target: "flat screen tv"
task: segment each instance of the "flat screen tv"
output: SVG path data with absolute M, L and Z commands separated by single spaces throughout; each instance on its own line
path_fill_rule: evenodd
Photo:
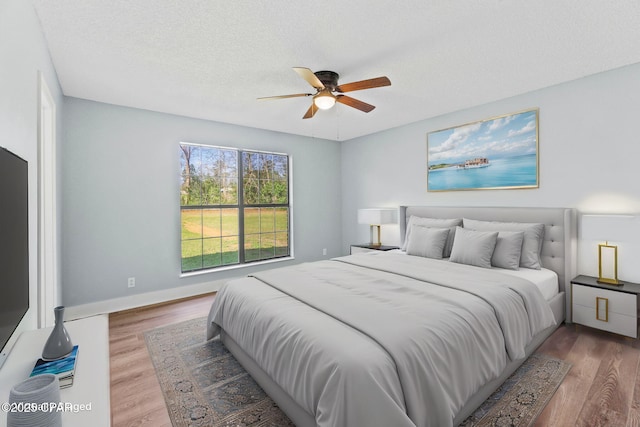
M 28 242 L 29 238 L 28 223 L 28 162 L 0 146 L 0 367 L 6 356 L 6 348 L 7 343 L 29 308 L 29 257 Z

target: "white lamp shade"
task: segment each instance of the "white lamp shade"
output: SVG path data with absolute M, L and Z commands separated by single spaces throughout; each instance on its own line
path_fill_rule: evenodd
M 632 240 L 636 237 L 640 228 L 640 217 L 629 215 L 583 215 L 581 226 L 581 239 L 586 240 L 620 242 Z
M 366 209 L 358 209 L 358 223 L 363 224 L 375 225 L 388 224 L 396 224 L 398 221 L 398 214 L 397 209 L 393 208 L 370 208 Z

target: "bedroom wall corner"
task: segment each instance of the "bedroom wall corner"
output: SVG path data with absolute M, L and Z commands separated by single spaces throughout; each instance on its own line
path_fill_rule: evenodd
M 64 168 L 62 186 L 65 195 L 63 203 L 64 236 L 63 263 L 63 300 L 66 306 L 77 306 L 176 289 L 184 288 L 187 293 L 192 286 L 246 275 L 258 270 L 339 255 L 341 242 L 340 212 L 341 194 L 340 148 L 337 142 L 292 135 L 203 120 L 112 105 L 68 97 L 65 101 L 65 135 L 63 147 Z M 180 277 L 179 141 L 286 153 L 292 156 L 293 170 L 292 200 L 293 204 L 294 260 L 244 268 Z M 127 288 L 127 277 L 136 277 L 136 288 Z M 322 248 L 327 248 L 327 256 L 322 255 Z

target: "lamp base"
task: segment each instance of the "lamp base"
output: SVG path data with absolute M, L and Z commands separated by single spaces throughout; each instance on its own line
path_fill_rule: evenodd
M 617 263 L 618 259 L 617 254 L 617 245 L 609 245 L 607 241 L 605 244 L 599 244 L 598 263 L 598 277 L 597 282 L 612 285 L 619 285 L 621 284 L 618 279 L 618 272 Z
M 598 278 L 597 281 L 599 283 L 611 285 L 615 285 L 618 286 L 623 284 L 618 280 L 616 279 L 605 278 Z
M 380 233 L 380 225 L 370 225 L 370 246 L 374 247 L 378 247 L 381 246 Z M 377 241 L 374 241 L 374 229 L 377 228 Z

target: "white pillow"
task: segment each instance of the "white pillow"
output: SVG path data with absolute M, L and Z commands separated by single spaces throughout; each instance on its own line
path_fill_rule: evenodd
M 520 262 L 522 248 L 524 237 L 524 232 L 517 232 L 499 231 L 496 244 L 491 260 L 491 264 L 495 267 L 514 270 L 518 270 Z
M 524 232 L 524 236 L 520 261 L 520 267 L 539 269 L 541 268 L 541 262 L 540 257 L 545 229 L 544 224 L 508 222 L 486 221 L 473 220 L 464 218 L 464 227 L 469 229 L 483 231 L 520 231 Z
M 459 263 L 471 265 L 486 268 L 491 268 L 491 259 L 497 242 L 498 232 L 489 232 L 475 231 L 458 227 L 456 231 L 454 243 L 449 261 Z
M 448 228 L 432 228 L 416 225 L 414 225 L 408 241 L 406 251 L 408 255 L 413 255 L 430 258 L 439 259 L 443 259 L 443 253 L 447 238 L 450 232 Z
M 450 230 L 444 250 L 443 255 L 445 258 L 450 256 L 451 250 L 455 236 L 456 228 L 458 226 L 462 226 L 464 220 L 460 219 L 448 219 L 426 218 L 414 216 L 411 216 L 408 221 L 406 231 L 404 243 L 401 250 L 406 250 L 413 225 L 419 225 L 434 228 L 447 228 Z

